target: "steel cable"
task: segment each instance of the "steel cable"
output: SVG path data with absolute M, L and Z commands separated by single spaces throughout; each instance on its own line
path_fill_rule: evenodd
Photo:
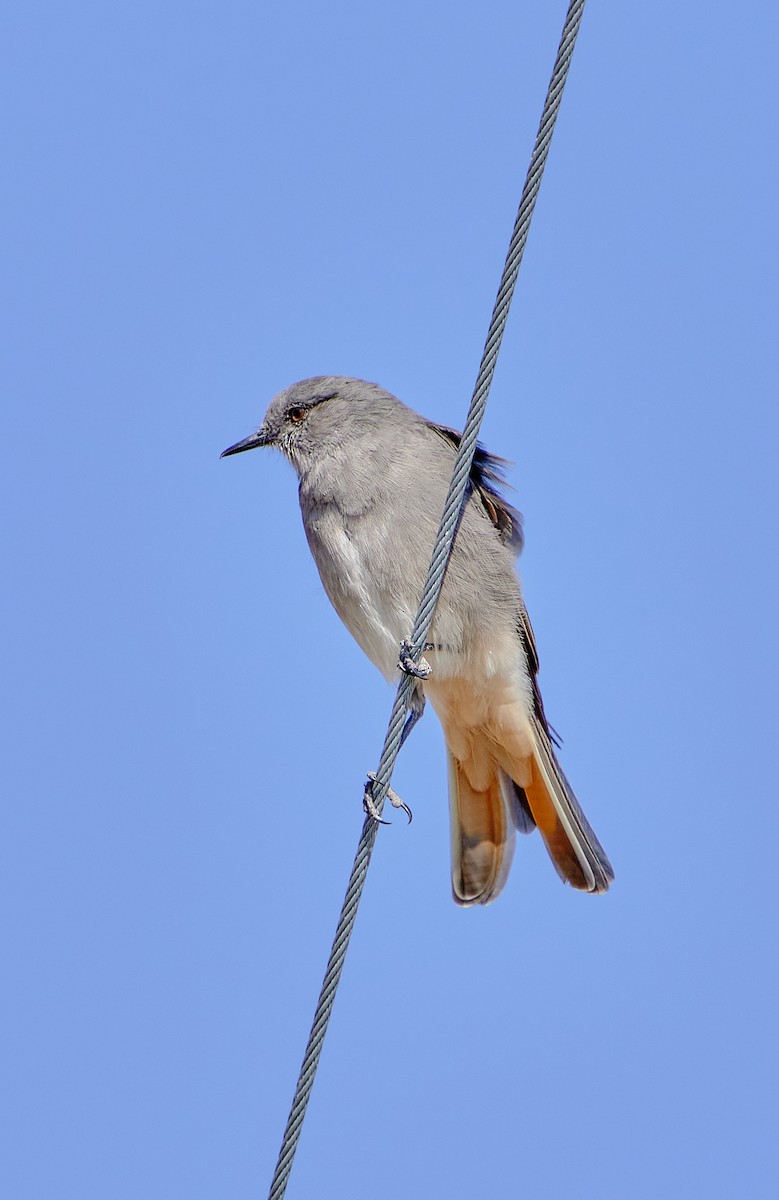
M 446 572 L 467 491 L 481 425 L 514 290 L 583 11 L 585 0 L 571 0 L 568 10 L 504 266 L 473 394 L 416 619 L 409 640 L 414 662 L 418 662 L 427 639 Z M 364 823 L 295 1093 L 268 1199 L 280 1200 L 284 1195 L 364 884 L 380 823 L 369 815 Z M 401 743 L 402 733 L 416 680 L 410 674 L 404 674 L 397 691 L 372 793 L 377 812 L 382 813 Z

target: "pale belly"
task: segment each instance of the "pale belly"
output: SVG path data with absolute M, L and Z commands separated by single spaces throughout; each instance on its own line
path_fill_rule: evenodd
M 389 679 L 396 675 L 400 642 L 411 634 L 415 613 L 411 595 L 401 595 L 398 588 L 382 587 L 370 559 L 338 521 L 323 517 L 306 527 L 308 540 L 327 595 L 346 627 L 375 666 Z
M 350 534 L 340 517 L 325 510 L 305 524 L 308 541 L 325 589 L 340 618 L 370 660 L 390 680 L 397 679 L 400 642 L 411 636 L 422 584 L 396 568 L 394 557 L 383 557 L 381 531 L 372 530 L 370 550 L 356 534 Z M 424 653 L 433 670 L 433 680 L 468 680 L 475 689 L 473 698 L 484 694 L 480 685 L 492 681 L 509 689 L 513 699 L 522 698 L 522 704 L 532 704 L 526 661 L 515 629 L 511 623 L 484 636 L 465 632 L 451 605 L 439 604 L 429 636 L 432 647 Z M 436 707 L 435 688 L 424 687 Z M 473 724 L 481 723 L 476 711 L 472 715 Z M 498 692 L 491 686 L 487 692 L 495 698 Z

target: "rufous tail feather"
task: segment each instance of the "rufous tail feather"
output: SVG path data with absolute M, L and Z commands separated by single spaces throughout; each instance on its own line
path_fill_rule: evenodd
M 528 805 L 560 877 L 577 889 L 597 893 L 606 891 L 614 877 L 610 862 L 576 798 L 556 757 L 550 738 L 537 717 L 533 715 L 530 719 L 532 742 L 529 781 L 527 777 L 528 762 L 513 764 L 504 760 L 502 764 L 513 778 L 519 777 Z
M 512 815 L 512 807 L 517 805 L 509 783 L 496 763 L 488 778 L 479 780 L 479 790 L 472 785 L 463 765 L 448 750 L 449 786 L 452 850 L 452 888 L 455 901 L 462 906 L 488 903 L 498 895 L 505 883 L 513 857 L 515 824 Z

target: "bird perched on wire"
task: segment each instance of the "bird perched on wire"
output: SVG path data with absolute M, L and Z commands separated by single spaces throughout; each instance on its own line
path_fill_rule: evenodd
M 417 675 L 411 724 L 418 718 L 429 697 L 445 732 L 449 772 L 453 896 L 460 905 L 488 903 L 502 891 L 512 860 L 516 830 L 528 834 L 537 826 L 560 877 L 576 888 L 593 893 L 606 891 L 614 873 L 558 762 L 537 681 L 538 655 L 514 564 L 523 544 L 521 518 L 500 493 L 503 461 L 479 449 L 423 661 L 416 667 L 398 654 L 412 628 L 461 436 L 453 430 L 430 422 L 377 385 L 353 378 L 322 376 L 298 382 L 274 397 L 258 430 L 224 451 L 222 457 L 264 446 L 279 448 L 299 476 L 299 499 L 306 536 L 329 600 L 364 652 L 388 679 L 396 678 L 399 665 Z

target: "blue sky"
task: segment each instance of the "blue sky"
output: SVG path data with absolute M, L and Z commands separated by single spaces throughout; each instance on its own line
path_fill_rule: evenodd
M 7 2 L 2 16 L 3 462 L 3 776 L 2 885 L 5 1195 L 122 1200 L 261 1196 L 268 1187 L 359 830 L 361 781 L 376 764 L 393 696 L 330 611 L 304 542 L 291 469 L 270 453 L 219 461 L 219 451 L 255 428 L 271 395 L 297 378 L 331 371 L 375 379 L 436 420 L 462 425 L 564 12 L 564 4 L 419 5 Z M 539 643 L 547 711 L 564 738 L 563 760 L 618 874 L 609 896 L 594 899 L 562 888 L 537 838 L 522 841 L 505 894 L 485 910 L 459 911 L 451 901 L 442 735 L 431 713 L 403 752 L 394 781 L 416 816 L 381 832 L 287 1196 L 593 1196 L 599 1199 L 775 1194 L 776 966 L 776 207 L 775 5 L 666 2 L 650 6 L 588 4 L 482 435 L 487 446 L 508 457 L 528 539 L 521 572 Z

